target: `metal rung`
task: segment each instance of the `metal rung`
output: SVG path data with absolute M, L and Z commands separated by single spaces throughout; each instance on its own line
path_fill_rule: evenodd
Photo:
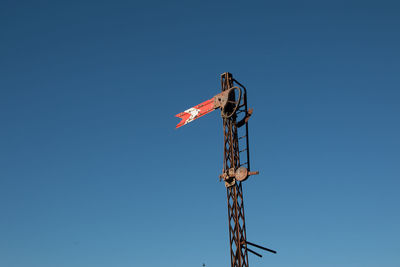
M 248 148 L 244 149 L 238 152 L 241 153 L 247 150 L 247 149 Z
M 238 140 L 242 139 L 248 136 L 246 135 L 239 137 Z
M 246 162 L 245 163 L 238 165 L 240 166 L 242 166 L 248 163 Z

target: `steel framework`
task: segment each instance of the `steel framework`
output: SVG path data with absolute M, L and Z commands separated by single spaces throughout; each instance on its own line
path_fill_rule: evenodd
M 228 177 L 232 179 L 225 179 L 227 194 L 228 214 L 231 263 L 231 267 L 245 267 L 249 266 L 248 261 L 246 238 L 246 232 L 244 208 L 242 184 L 241 182 L 236 182 L 234 177 Z M 236 170 L 241 167 L 238 134 L 238 129 L 236 121 L 237 117 L 236 113 L 229 117 L 223 117 L 224 139 L 224 154 L 223 173 L 225 174 L 229 173 L 229 170 Z M 224 73 L 221 77 L 221 88 L 223 92 L 233 87 L 233 76 L 229 73 Z M 245 136 L 247 145 L 248 145 L 247 136 Z M 245 123 L 247 129 L 249 123 Z M 245 151 L 249 152 L 247 147 Z M 248 160 L 246 164 L 248 167 Z
M 261 255 L 248 248 L 248 244 L 273 253 L 277 252 L 247 241 L 243 195 L 242 182 L 247 179 L 249 175 L 259 174 L 256 172 L 251 172 L 250 165 L 249 139 L 248 136 L 248 122 L 253 110 L 247 108 L 247 91 L 245 87 L 233 78 L 232 74 L 227 72 L 221 75 L 221 88 L 222 92 L 233 89 L 236 94 L 230 94 L 228 100 L 227 106 L 221 113 L 223 119 L 224 137 L 224 151 L 223 174 L 219 176 L 225 180 L 227 195 L 229 230 L 230 251 L 231 257 L 231 267 L 249 267 L 247 251 L 261 257 Z M 239 131 L 244 125 L 244 131 L 239 135 Z M 241 156 L 243 152 L 245 161 L 241 161 Z
M 246 180 L 249 176 L 258 174 L 258 171 L 252 172 L 250 168 L 250 159 L 248 129 L 248 121 L 254 110 L 247 108 L 247 91 L 245 87 L 232 77 L 231 73 L 226 72 L 221 75 L 221 93 L 206 101 L 181 113 L 175 115 L 183 120 L 176 126 L 177 128 L 220 107 L 223 121 L 224 144 L 223 167 L 222 173 L 219 177 L 224 180 L 227 192 L 227 198 L 230 248 L 231 262 L 231 267 L 249 267 L 248 251 L 262 258 L 262 255 L 247 247 L 250 245 L 272 253 L 277 253 L 275 251 L 247 241 L 243 195 L 242 182 Z

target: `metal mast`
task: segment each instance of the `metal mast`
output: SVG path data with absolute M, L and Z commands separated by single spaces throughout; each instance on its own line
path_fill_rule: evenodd
M 224 146 L 223 166 L 222 173 L 219 177 L 224 180 L 227 192 L 230 251 L 231 259 L 231 267 L 249 267 L 248 251 L 260 257 L 263 256 L 247 247 L 249 245 L 274 253 L 275 251 L 247 241 L 242 184 L 250 175 L 258 174 L 258 171 L 254 172 L 250 171 L 250 159 L 248 133 L 248 122 L 254 110 L 247 108 L 247 92 L 245 87 L 232 77 L 231 73 L 226 72 L 221 75 L 221 93 L 206 101 L 187 110 L 176 115 L 176 117 L 183 119 L 176 127 L 178 128 L 218 108 L 221 109 L 221 116 L 223 120 Z
M 225 179 L 227 194 L 229 232 L 231 263 L 231 267 L 245 267 L 249 266 L 248 261 L 246 238 L 246 233 L 242 184 L 241 182 L 236 182 L 236 180 L 233 176 L 231 179 Z M 224 155 L 223 172 L 224 174 L 229 173 L 229 170 L 236 170 L 241 166 L 240 159 L 238 133 L 237 123 L 236 122 L 237 116 L 236 112 L 229 117 L 222 115 L 223 119 L 224 137 Z M 221 74 L 221 86 L 223 92 L 233 87 L 233 81 L 232 74 L 228 73 Z

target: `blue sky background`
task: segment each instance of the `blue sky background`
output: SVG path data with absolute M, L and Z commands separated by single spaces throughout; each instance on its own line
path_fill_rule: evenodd
M 0 8 L 0 267 L 129 267 L 166 266 L 177 267 L 200 266 L 229 266 L 228 229 L 225 186 L 217 181 L 222 165 L 222 127 L 219 112 L 214 112 L 176 131 L 177 120 L 174 115 L 211 97 L 220 91 L 219 74 L 229 71 L 248 88 L 249 105 L 255 111 L 250 123 L 250 140 L 253 169 L 261 172 L 244 183 L 244 191 L 248 240 L 278 250 L 278 255 L 250 256 L 250 266 L 305 267 L 400 266 L 399 244 L 400 108 L 400 4 L 395 1 L 88 1 L 2 1 Z

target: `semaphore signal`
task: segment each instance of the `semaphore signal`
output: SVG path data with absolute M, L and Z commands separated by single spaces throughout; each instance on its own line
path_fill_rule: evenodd
M 234 79 L 231 73 L 226 72 L 221 75 L 221 92 L 212 98 L 204 102 L 186 110 L 175 116 L 182 119 L 175 128 L 178 128 L 217 109 L 221 109 L 221 116 L 223 120 L 224 136 L 224 146 L 223 167 L 222 174 L 218 177 L 224 181 L 227 191 L 228 216 L 229 224 L 229 234 L 231 261 L 231 267 L 249 267 L 247 251 L 261 257 L 263 256 L 247 247 L 252 246 L 272 253 L 276 253 L 276 251 L 247 241 L 246 232 L 244 206 L 242 184 L 249 176 L 259 174 L 259 171 L 250 171 L 250 158 L 248 132 L 248 122 L 254 110 L 247 108 L 247 91 L 244 86 Z

